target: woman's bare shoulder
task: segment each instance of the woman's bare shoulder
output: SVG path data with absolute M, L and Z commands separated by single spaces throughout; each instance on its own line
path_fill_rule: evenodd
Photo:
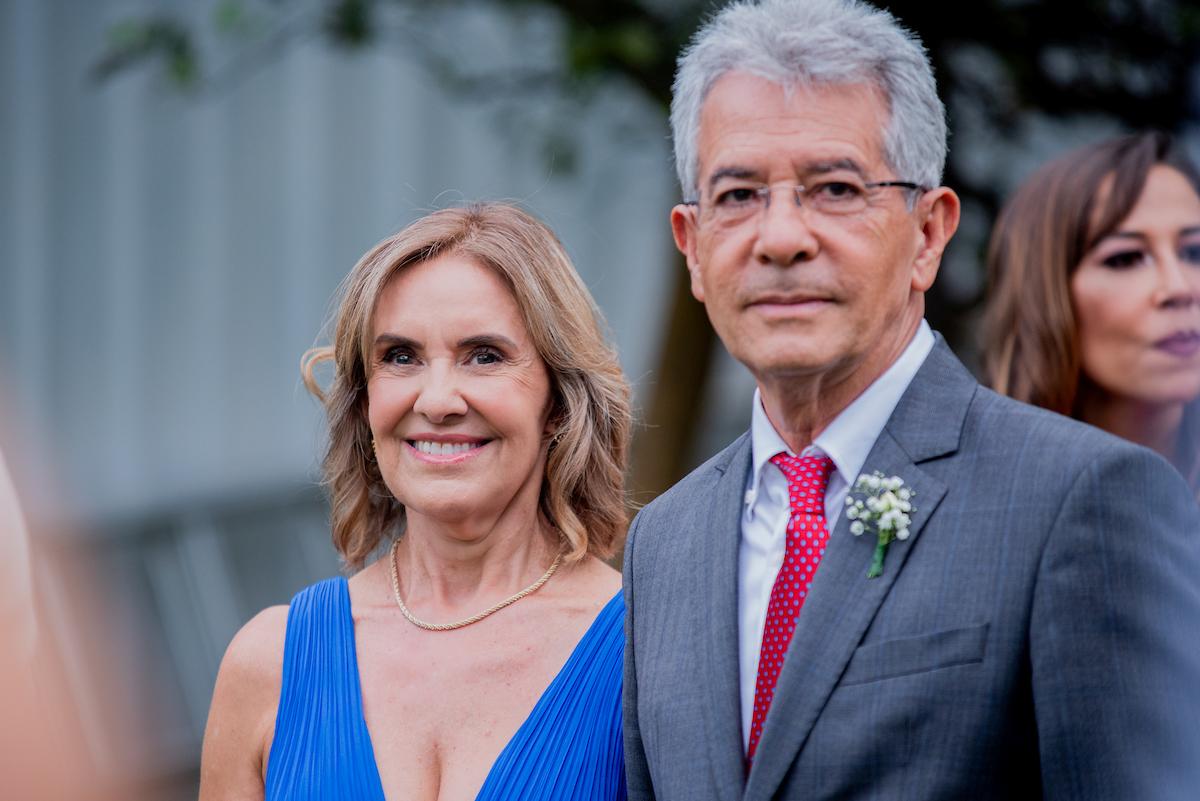
M 266 753 L 269 746 L 282 679 L 283 659 L 288 606 L 275 606 L 263 610 L 243 626 L 228 646 L 219 670 L 205 733 L 201 771 L 201 798 L 255 797 L 254 792 L 261 793 Z
M 234 637 L 227 649 L 220 670 L 231 680 L 244 685 L 249 689 L 262 684 L 273 684 L 276 690 L 281 683 L 284 647 L 289 606 L 279 605 L 264 609 L 247 622 Z
M 603 606 L 622 588 L 622 574 L 600 559 L 589 555 L 573 566 L 572 572 L 573 593 L 578 597 L 588 598 L 595 606 Z

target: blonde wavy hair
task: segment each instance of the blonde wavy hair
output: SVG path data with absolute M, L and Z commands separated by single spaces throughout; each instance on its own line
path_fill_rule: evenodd
M 367 414 L 372 319 L 378 297 L 391 278 L 408 267 L 451 254 L 469 258 L 496 272 L 511 290 L 531 338 L 550 375 L 555 438 L 550 445 L 539 502 L 541 518 L 562 536 L 568 563 L 590 553 L 602 558 L 612 556 L 624 534 L 628 516 L 624 482 L 631 427 L 630 391 L 614 351 L 607 343 L 602 315 L 556 236 L 546 225 L 515 206 L 503 203 L 480 203 L 431 213 L 377 244 L 360 259 L 343 283 L 332 346 L 313 348 L 303 355 L 301 370 L 306 387 L 326 406 L 330 438 L 322 469 L 331 494 L 333 544 L 349 567 L 359 569 L 384 540 L 403 534 L 406 511 L 386 487 L 373 456 Z M 323 391 L 314 374 L 316 366 L 332 360 L 334 372 L 331 385 Z

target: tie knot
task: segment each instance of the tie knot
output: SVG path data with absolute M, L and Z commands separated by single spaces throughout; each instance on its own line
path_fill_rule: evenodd
M 769 460 L 779 468 L 787 480 L 790 500 L 793 514 L 800 513 L 819 514 L 824 515 L 825 490 L 834 467 L 833 461 L 823 453 L 804 456 L 793 456 L 781 451 Z

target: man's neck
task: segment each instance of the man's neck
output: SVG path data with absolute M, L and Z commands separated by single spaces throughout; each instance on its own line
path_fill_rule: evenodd
M 769 374 L 756 377 L 764 409 L 772 425 L 794 453 L 799 453 L 814 442 L 831 423 L 898 360 L 915 336 L 922 318 L 918 316 L 907 328 L 905 335 L 897 338 L 893 346 L 879 349 L 854 362 L 814 374 Z

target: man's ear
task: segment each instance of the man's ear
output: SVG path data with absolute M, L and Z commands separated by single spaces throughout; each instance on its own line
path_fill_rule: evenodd
M 697 235 L 698 231 L 697 206 L 689 204 L 678 204 L 672 208 L 670 218 L 673 236 L 677 248 L 685 257 L 690 278 L 691 292 L 698 301 L 704 303 L 704 293 L 697 253 Z
M 913 266 L 911 287 L 914 291 L 925 292 L 931 288 L 937 275 L 945 248 L 957 229 L 960 219 L 961 205 L 957 193 L 945 186 L 928 191 L 919 202 L 917 212 L 920 216 L 919 247 Z

